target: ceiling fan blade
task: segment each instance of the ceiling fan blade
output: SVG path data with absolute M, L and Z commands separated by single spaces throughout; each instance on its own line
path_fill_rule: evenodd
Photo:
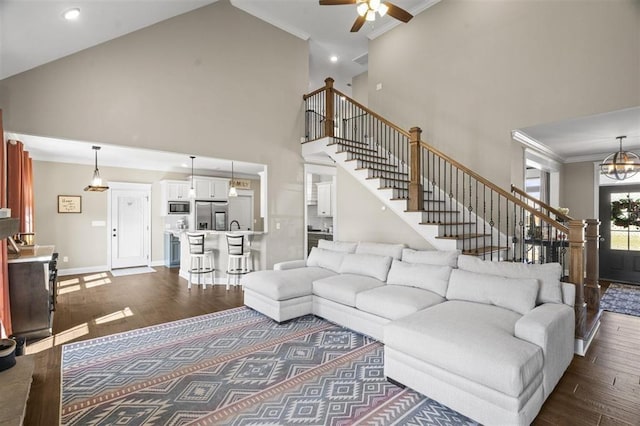
M 410 21 L 413 17 L 413 15 L 401 8 L 389 2 L 382 2 L 389 8 L 387 14 L 394 18 L 406 23 Z
M 319 3 L 321 5 L 341 5 L 354 4 L 358 1 L 356 0 L 320 0 Z
M 366 20 L 364 16 L 358 16 L 353 25 L 350 31 L 351 32 L 355 32 L 359 31 L 364 24 Z

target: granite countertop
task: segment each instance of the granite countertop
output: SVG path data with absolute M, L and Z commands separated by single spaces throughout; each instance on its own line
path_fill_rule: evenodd
M 311 234 L 328 235 L 332 235 L 332 232 L 327 231 L 315 230 L 308 230 L 307 233 Z
M 246 231 L 242 230 L 238 231 L 239 230 L 229 231 L 222 231 L 200 230 L 183 230 L 174 229 L 170 230 L 166 230 L 165 233 L 169 233 L 179 237 L 183 233 L 191 232 L 192 233 L 203 233 L 206 235 L 224 235 L 228 233 L 232 234 L 247 235 L 262 235 L 266 233 L 263 231 Z
M 8 257 L 8 263 L 38 262 L 50 262 L 53 254 L 55 250 L 55 246 L 51 245 L 35 245 L 33 246 L 17 246 L 21 249 L 19 254 L 10 253 Z

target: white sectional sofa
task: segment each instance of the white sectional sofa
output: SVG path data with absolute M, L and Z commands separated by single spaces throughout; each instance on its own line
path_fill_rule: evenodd
M 245 304 L 280 322 L 308 314 L 313 314 L 372 337 L 385 344 L 385 374 L 389 379 L 414 389 L 483 424 L 510 425 L 530 424 L 572 360 L 574 336 L 574 285 L 559 282 L 561 271 L 559 264 L 529 265 L 517 263 L 483 261 L 457 252 L 411 250 L 400 244 L 332 242 L 321 240 L 319 248 L 314 248 L 306 261 L 285 262 L 275 266 L 273 271 L 255 272 L 244 277 Z

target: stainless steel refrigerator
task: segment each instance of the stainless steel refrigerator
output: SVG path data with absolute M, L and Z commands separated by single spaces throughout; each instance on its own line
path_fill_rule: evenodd
M 195 226 L 196 230 L 208 230 L 227 231 L 227 220 L 228 204 L 227 202 L 213 201 L 199 201 L 195 200 Z

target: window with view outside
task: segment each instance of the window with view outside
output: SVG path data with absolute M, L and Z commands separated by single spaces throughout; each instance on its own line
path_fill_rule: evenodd
M 610 231 L 611 229 L 610 242 L 610 250 L 640 251 L 640 192 L 625 193 L 615 193 L 610 196 L 611 216 Z

